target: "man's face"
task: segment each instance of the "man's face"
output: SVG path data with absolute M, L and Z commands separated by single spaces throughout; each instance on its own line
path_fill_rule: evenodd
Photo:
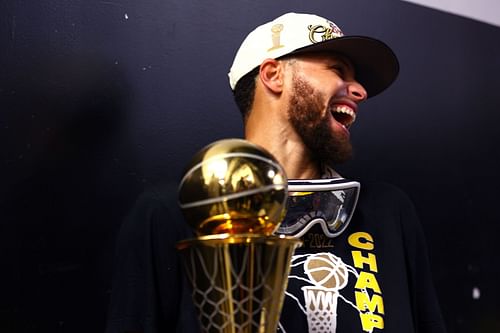
M 344 162 L 352 156 L 352 148 L 349 135 L 349 128 L 356 118 L 357 105 L 367 98 L 367 94 L 363 87 L 354 80 L 354 68 L 345 58 L 323 54 L 312 55 L 302 56 L 292 63 L 291 68 L 293 72 L 291 96 L 289 102 L 288 116 L 290 122 L 312 155 L 315 160 L 333 165 Z

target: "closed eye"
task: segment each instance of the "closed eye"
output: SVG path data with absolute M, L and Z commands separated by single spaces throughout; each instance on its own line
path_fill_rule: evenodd
M 341 64 L 336 64 L 331 66 L 330 65 L 330 69 L 336 73 L 340 78 L 344 79 L 346 74 L 346 67 Z

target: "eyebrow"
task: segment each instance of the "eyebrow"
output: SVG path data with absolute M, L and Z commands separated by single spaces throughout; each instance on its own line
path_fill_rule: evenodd
M 350 69 L 354 69 L 354 65 L 350 61 L 346 60 L 343 56 L 335 56 L 335 60 L 342 63 L 345 66 Z

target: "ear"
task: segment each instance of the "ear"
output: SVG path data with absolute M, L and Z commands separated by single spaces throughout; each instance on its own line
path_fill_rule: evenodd
M 265 59 L 260 66 L 259 78 L 263 85 L 270 90 L 275 93 L 281 93 L 283 89 L 283 64 L 281 61 L 273 59 Z

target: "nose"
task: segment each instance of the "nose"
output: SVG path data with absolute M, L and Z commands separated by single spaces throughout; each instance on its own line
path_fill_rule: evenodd
M 367 99 L 367 93 L 364 87 L 358 82 L 353 80 L 347 83 L 347 90 L 348 96 L 358 103 L 359 103 Z

